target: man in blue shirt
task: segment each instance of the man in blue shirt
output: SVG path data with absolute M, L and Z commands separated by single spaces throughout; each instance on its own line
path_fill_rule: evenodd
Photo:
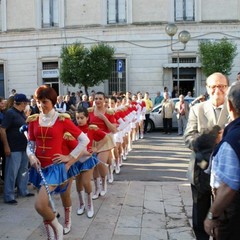
M 26 123 L 26 117 L 24 111 L 29 101 L 24 94 L 16 94 L 14 97 L 14 103 L 13 107 L 8 110 L 5 114 L 0 127 L 1 135 L 4 147 L 6 158 L 5 172 L 4 183 L 4 202 L 10 204 L 17 204 L 17 201 L 15 199 L 15 184 L 16 184 L 19 195 L 29 197 L 34 195 L 28 191 L 27 187 L 28 181 L 28 158 L 26 154 L 27 140 L 23 133 L 19 133 L 19 128 Z
M 229 90 L 227 104 L 230 117 L 232 121 L 224 130 L 223 137 L 213 153 L 213 155 L 210 184 L 213 190 L 214 195 L 214 199 L 204 223 L 205 231 L 211 236 L 218 240 L 222 239 L 237 240 L 240 238 L 240 229 L 239 225 L 240 221 L 240 152 L 240 82 L 236 82 Z
M 156 96 L 154 100 L 154 106 L 161 103 L 163 99 L 163 95 L 162 97 L 160 92 L 159 90 L 156 94 Z

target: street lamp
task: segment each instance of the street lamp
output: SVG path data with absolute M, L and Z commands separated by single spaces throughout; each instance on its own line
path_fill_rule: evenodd
M 184 43 L 183 48 L 179 49 L 174 49 L 173 46 L 173 37 L 177 32 L 178 28 L 177 27 L 174 23 L 170 23 L 165 27 L 165 31 L 171 38 L 171 48 L 172 52 L 177 52 L 177 79 L 178 95 L 179 93 L 179 83 L 180 79 L 179 74 L 179 51 L 184 51 L 186 47 L 187 42 L 189 41 L 191 37 L 189 32 L 185 30 L 181 31 L 178 35 L 178 38 L 179 42 Z

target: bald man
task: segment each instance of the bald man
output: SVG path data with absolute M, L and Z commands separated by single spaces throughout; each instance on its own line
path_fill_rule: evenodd
M 206 81 L 206 88 L 209 95 L 209 100 L 195 105 L 192 107 L 190 109 L 189 117 L 186 129 L 184 135 L 184 139 L 186 146 L 192 150 L 194 143 L 199 136 L 206 130 L 211 131 L 214 125 L 218 125 L 223 129 L 228 121 L 228 112 L 225 99 L 229 84 L 229 81 L 227 77 L 221 73 L 216 72 L 209 76 Z M 193 227 L 197 240 L 209 240 L 209 235 L 205 232 L 204 227 L 204 220 L 207 214 L 210 207 L 211 201 L 211 197 L 210 176 L 204 172 L 206 167 L 206 163 L 204 168 L 200 167 L 195 160 L 195 152 L 193 151 L 189 165 L 188 177 L 191 183 L 191 187 L 193 200 L 193 208 L 192 215 Z M 204 159 L 207 161 L 210 159 Z

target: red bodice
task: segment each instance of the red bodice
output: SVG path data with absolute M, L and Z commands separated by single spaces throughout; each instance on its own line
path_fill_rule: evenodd
M 106 133 L 110 133 L 110 131 L 103 120 L 102 120 L 98 117 L 94 115 L 94 111 L 90 112 L 89 113 L 89 124 L 93 124 L 98 126 L 99 128 L 100 129 Z M 117 123 L 115 118 L 113 114 L 110 114 L 106 113 L 104 114 L 109 121 L 110 123 L 115 124 Z
M 35 154 L 40 161 L 42 167 L 45 167 L 52 164 L 52 160 L 55 154 L 60 153 L 58 154 L 63 154 L 62 146 L 64 141 L 63 136 L 65 132 L 69 132 L 70 133 L 77 139 L 80 134 L 81 134 L 81 130 L 75 126 L 73 122 L 69 119 L 65 118 L 64 120 L 57 119 L 53 126 L 49 127 L 43 127 L 39 125 L 39 119 L 37 118 L 36 120 L 29 123 L 28 132 L 30 141 L 35 141 L 36 143 L 36 149 Z
M 93 145 L 93 141 L 96 141 L 97 142 L 103 139 L 106 135 L 106 133 L 101 130 L 97 127 L 88 126 L 87 124 L 83 126 L 78 126 L 81 131 L 85 133 L 89 139 L 90 141 L 88 145 L 87 146 L 87 150 L 90 151 L 91 151 L 92 145 Z

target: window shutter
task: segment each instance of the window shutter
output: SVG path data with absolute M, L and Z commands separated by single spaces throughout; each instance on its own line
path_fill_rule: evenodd
M 122 23 L 126 22 L 126 0 L 118 0 L 118 19 L 120 23 Z
M 42 0 L 42 16 L 43 26 L 46 27 L 50 26 L 50 1 L 48 0 Z
M 108 12 L 107 10 L 108 14 L 108 23 L 116 23 L 116 0 L 108 0 L 108 10 L 107 8 Z
M 187 0 L 185 4 L 186 4 L 186 20 L 194 20 L 194 0 Z
M 58 26 L 59 24 L 59 1 L 57 0 L 53 0 L 53 12 L 52 10 L 53 17 L 52 15 L 53 22 L 53 26 Z
M 183 4 L 183 0 L 175 0 L 175 20 L 178 21 L 182 21 L 183 19 L 183 10 L 184 12 Z

